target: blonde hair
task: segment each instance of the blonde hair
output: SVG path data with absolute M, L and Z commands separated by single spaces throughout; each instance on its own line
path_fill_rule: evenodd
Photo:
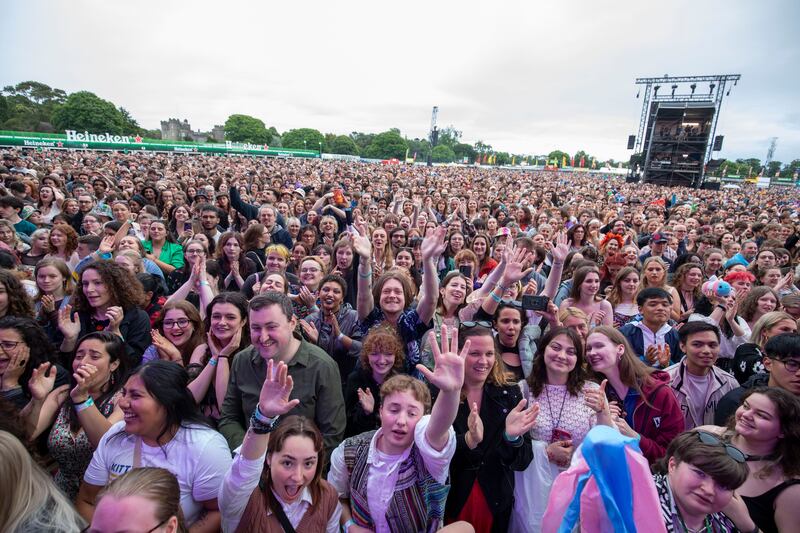
M 97 496 L 95 508 L 105 496 L 110 496 L 116 499 L 122 499 L 127 497 L 136 496 L 149 500 L 155 504 L 156 519 L 160 522 L 165 522 L 175 515 L 178 521 L 178 533 L 185 533 L 187 530 L 180 504 L 180 490 L 178 482 L 174 475 L 163 468 L 146 467 L 133 469 L 115 479 L 101 490 Z
M 559 322 L 563 323 L 567 319 L 573 317 L 578 318 L 584 321 L 588 327 L 589 321 L 589 316 L 582 310 L 576 307 L 566 307 L 559 312 L 558 316 Z
M 81 530 L 86 523 L 74 509 L 71 503 L 56 486 L 50 476 L 36 464 L 18 439 L 6 431 L 0 431 L 0 455 L 3 459 L 0 463 L 0 484 L 5 487 L 3 496 L 0 500 L 0 531 L 42 531 L 71 533 Z

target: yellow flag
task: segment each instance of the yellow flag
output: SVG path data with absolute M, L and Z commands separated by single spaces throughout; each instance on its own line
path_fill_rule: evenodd
M 562 156 L 562 168 L 566 167 L 566 156 Z

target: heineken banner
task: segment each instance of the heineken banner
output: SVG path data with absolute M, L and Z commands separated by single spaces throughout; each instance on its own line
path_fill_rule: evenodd
M 169 152 L 207 154 L 220 154 L 286 157 L 319 158 L 320 154 L 316 150 L 279 148 L 247 143 L 239 143 L 227 141 L 223 143 L 196 143 L 145 139 L 139 136 L 117 135 L 105 133 L 99 134 L 67 130 L 65 135 L 6 131 L 0 131 L 0 146 L 11 146 L 38 149 L 70 149 L 111 150 L 127 152 L 140 151 Z

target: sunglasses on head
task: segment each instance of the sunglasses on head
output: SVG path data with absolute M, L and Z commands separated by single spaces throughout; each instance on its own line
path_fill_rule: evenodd
M 464 321 L 460 322 L 459 327 L 459 331 L 466 329 L 470 329 L 476 327 L 480 327 L 484 328 L 491 329 L 492 325 L 489 321 L 478 320 L 480 321 Z
M 724 442 L 714 435 L 706 431 L 698 430 L 696 433 L 703 444 L 715 446 L 723 446 L 728 456 L 738 463 L 745 463 L 747 456 L 739 448 Z

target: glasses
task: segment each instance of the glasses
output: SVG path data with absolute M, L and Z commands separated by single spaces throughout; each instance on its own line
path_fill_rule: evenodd
M 521 309 L 523 308 L 520 300 L 514 300 L 504 299 L 500 301 L 500 305 L 502 305 L 512 307 L 516 309 Z
M 787 371 L 791 373 L 796 373 L 800 368 L 800 360 L 794 359 L 777 359 L 773 359 L 780 362 L 784 365 L 784 366 Z
M 165 525 L 174 515 L 171 515 L 166 519 L 162 521 L 158 524 L 144 533 L 152 533 L 156 530 Z M 80 531 L 80 533 L 88 533 L 91 529 L 91 524 L 90 524 Z
M 184 329 L 189 325 L 190 321 L 189 319 L 179 319 L 177 320 L 164 320 L 163 325 L 164 329 L 170 329 L 176 326 L 180 329 Z
M 459 331 L 476 327 L 480 327 L 484 328 L 491 329 L 492 326 L 490 322 L 481 320 L 479 321 L 464 321 L 460 322 L 459 327 Z
M 11 352 L 15 350 L 16 349 L 18 345 L 22 344 L 22 342 L 20 341 L 4 341 L 0 342 L 0 347 L 3 351 L 7 352 Z
M 723 446 L 728 456 L 738 463 L 744 463 L 746 460 L 746 455 L 739 448 L 724 442 L 714 435 L 705 431 L 700 430 L 696 432 L 700 440 L 703 444 L 715 446 Z

